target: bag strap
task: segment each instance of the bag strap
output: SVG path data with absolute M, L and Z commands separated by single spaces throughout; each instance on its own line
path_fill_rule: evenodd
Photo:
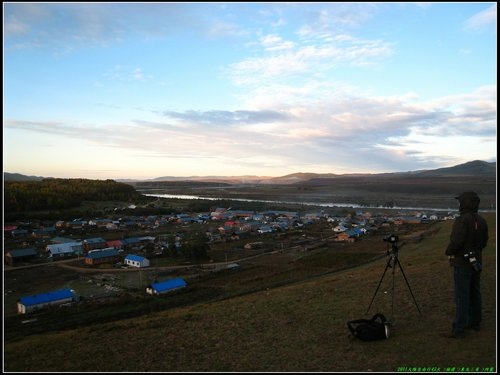
M 375 320 L 380 319 L 381 323 L 384 324 L 388 322 L 385 316 L 381 313 L 379 313 L 375 314 L 372 318 L 371 321 L 377 321 Z
M 473 214 L 474 224 L 473 234 L 473 238 L 474 246 L 478 251 L 482 250 L 480 248 L 480 246 L 477 241 L 478 225 L 478 221 L 477 216 L 474 212 Z

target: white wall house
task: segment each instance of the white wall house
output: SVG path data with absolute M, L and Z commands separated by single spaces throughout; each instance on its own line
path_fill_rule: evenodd
M 148 259 L 141 256 L 136 255 L 132 254 L 128 254 L 124 259 L 124 263 L 132 267 L 142 268 L 144 267 L 148 267 L 150 266 L 150 262 Z

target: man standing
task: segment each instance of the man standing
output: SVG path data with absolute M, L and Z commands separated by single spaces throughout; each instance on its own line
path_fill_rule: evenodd
M 476 192 L 464 192 L 458 196 L 460 216 L 456 218 L 453 225 L 449 243 L 445 253 L 448 257 L 454 273 L 454 295 L 456 307 L 456 314 L 452 326 L 452 332 L 446 337 L 455 338 L 465 338 L 465 329 L 473 329 L 479 332 L 482 315 L 480 280 L 482 261 L 482 249 L 486 246 L 488 239 L 488 227 L 484 218 L 478 214 L 478 209 L 480 200 Z

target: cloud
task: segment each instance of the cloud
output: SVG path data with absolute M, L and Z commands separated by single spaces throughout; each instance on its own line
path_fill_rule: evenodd
M 247 35 L 247 31 L 241 28 L 239 25 L 231 23 L 221 21 L 217 21 L 210 24 L 207 28 L 206 35 L 212 38 L 227 37 L 237 37 Z
M 52 138 L 81 139 L 85 144 L 120 149 L 123 154 L 149 158 L 160 164 L 160 160 L 197 161 L 198 165 L 223 167 L 237 165 L 243 174 L 254 170 L 268 168 L 282 171 L 284 165 L 291 171 L 332 171 L 332 165 L 337 173 L 346 172 L 415 170 L 416 166 L 423 168 L 441 166 L 443 161 L 462 162 L 464 150 L 471 149 L 488 159 L 496 154 L 496 91 L 494 86 L 485 86 L 473 92 L 421 103 L 411 94 L 400 97 L 376 97 L 351 95 L 348 99 L 332 96 L 320 101 L 300 105 L 283 103 L 274 108 L 256 110 L 214 111 L 162 111 L 157 122 L 138 118 L 128 123 L 108 124 L 85 124 L 51 121 L 6 120 L 4 128 L 34 134 L 50 134 Z
M 168 122 L 137 119 L 127 123 L 99 125 L 46 121 L 5 120 L 6 128 L 73 138 L 77 138 L 105 146 L 145 150 L 152 154 L 161 154 L 167 150 L 181 150 L 181 154 L 197 154 L 210 155 L 222 152 L 238 155 L 244 146 L 246 156 L 268 154 L 290 158 L 290 150 L 295 150 L 298 158 L 305 154 L 314 155 L 328 155 L 329 150 L 349 150 L 358 155 L 368 156 L 382 146 L 404 144 L 409 154 L 418 152 L 419 143 L 411 144 L 412 136 L 416 139 L 456 136 L 461 137 L 478 137 L 489 142 L 496 137 L 496 91 L 494 86 L 486 86 L 473 92 L 422 103 L 416 102 L 413 94 L 405 98 L 357 96 L 352 95 L 347 99 L 339 97 L 326 97 L 321 101 L 298 105 L 294 103 L 274 103 L 275 109 L 220 111 L 162 111 L 159 118 L 170 118 Z M 325 160 L 334 160 L 334 156 L 327 156 Z
M 196 30 L 198 22 L 188 22 L 192 17 L 185 4 L 175 3 L 152 4 L 129 3 L 35 3 L 31 4 L 13 3 L 5 5 L 5 43 L 6 47 L 39 47 L 52 48 L 57 51 L 64 50 L 107 46 L 111 44 L 118 44 L 127 38 L 140 38 L 144 39 L 168 36 L 175 30 L 181 29 L 185 31 Z
M 271 110 L 251 111 L 247 110 L 227 111 L 220 110 L 218 111 L 214 110 L 212 111 L 189 111 L 183 112 L 167 111 L 163 112 L 163 115 L 168 117 L 185 121 L 204 124 L 223 125 L 246 124 L 251 124 L 268 123 L 278 121 L 287 121 L 288 115 L 275 111 Z
M 258 85 L 264 81 L 269 82 L 269 78 L 278 80 L 292 76 L 298 77 L 302 74 L 314 72 L 318 74 L 335 68 L 342 64 L 353 65 L 370 65 L 376 63 L 379 58 L 388 57 L 393 53 L 390 43 L 373 40 L 358 40 L 349 46 L 329 45 L 310 45 L 297 48 L 286 48 L 275 50 L 284 52 L 267 56 L 247 58 L 229 66 L 229 75 L 235 84 L 244 85 Z
M 497 4 L 495 3 L 488 8 L 478 13 L 466 20 L 465 25 L 465 29 L 476 30 L 481 30 L 487 27 L 492 26 L 496 26 L 497 20 Z
M 29 26 L 25 23 L 21 21 L 15 16 L 11 16 L 5 21 L 4 28 L 5 37 L 10 36 L 24 34 L 29 31 Z
M 290 41 L 284 41 L 280 36 L 276 35 L 270 35 L 267 35 L 260 38 L 260 42 L 264 49 L 268 51 L 272 51 L 287 50 L 291 49 L 294 47 L 294 43 Z
M 146 78 L 144 76 L 141 68 L 137 68 L 132 71 L 132 78 L 135 80 L 142 81 Z
M 343 3 L 325 3 L 318 6 L 313 6 L 309 8 L 302 9 L 302 15 L 306 22 L 300 29 L 299 33 L 304 37 L 308 35 L 332 35 L 355 29 L 364 24 L 376 14 L 380 5 L 375 3 L 363 3 L 345 2 Z

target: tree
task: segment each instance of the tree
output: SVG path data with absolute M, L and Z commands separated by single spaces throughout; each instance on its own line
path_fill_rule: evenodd
M 209 245 L 205 234 L 201 232 L 193 232 L 189 237 L 183 241 L 182 250 L 183 253 L 187 258 L 204 259 L 208 258 L 208 253 Z

